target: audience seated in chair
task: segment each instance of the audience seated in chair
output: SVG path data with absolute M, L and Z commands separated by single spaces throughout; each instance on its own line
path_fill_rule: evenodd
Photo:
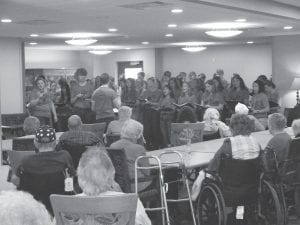
M 251 136 L 250 136 L 252 128 L 250 119 L 247 115 L 239 114 L 234 114 L 231 119 L 230 123 L 230 127 L 232 132 L 233 137 L 227 138 L 224 140 L 223 144 L 214 156 L 214 157 L 210 162 L 208 166 L 208 172 L 219 172 L 220 164 L 223 156 L 224 157 L 236 159 L 245 160 L 257 158 L 260 154 L 260 146 L 258 142 Z M 202 171 L 200 171 L 199 175 L 195 182 L 193 186 L 192 197 L 195 201 L 200 191 L 201 185 L 204 175 Z
M 4 225 L 55 225 L 51 222 L 51 218 L 44 205 L 34 199 L 31 194 L 20 191 L 2 191 L 0 194 L 0 223 Z
M 30 116 L 26 118 L 25 118 L 23 126 L 23 128 L 25 135 L 34 135 L 36 131 L 40 126 L 40 122 L 38 118 L 34 116 Z
M 107 154 L 101 151 L 93 150 L 89 150 L 83 154 L 80 160 L 77 173 L 78 173 L 78 178 L 79 184 L 83 191 L 83 193 L 77 196 L 112 196 L 123 195 L 119 186 L 114 180 L 115 170 L 111 161 Z M 136 225 L 151 225 L 151 221 L 149 219 L 141 202 L 138 200 L 136 215 Z M 106 215 L 109 217 L 106 219 L 113 219 L 111 215 Z M 124 220 L 124 224 L 128 224 Z
M 120 135 L 122 127 L 126 121 L 130 119 L 132 114 L 132 110 L 130 107 L 126 106 L 121 106 L 118 111 L 119 119 L 117 120 L 115 120 L 109 123 L 106 134 L 108 135 L 111 134 L 116 135 Z
M 94 133 L 82 130 L 82 122 L 80 117 L 76 115 L 72 115 L 68 120 L 68 125 L 69 131 L 64 132 L 60 137 L 59 142 L 59 144 L 66 143 L 72 145 L 91 146 L 96 145 L 100 143 L 103 144 L 103 142 L 101 138 L 97 137 Z
M 134 120 L 127 120 L 129 121 L 125 122 L 121 130 L 121 139 L 111 144 L 110 148 L 115 149 L 124 149 L 126 154 L 129 171 L 130 178 L 134 180 L 135 174 L 135 161 L 139 156 L 143 156 L 146 155 L 146 151 L 144 147 L 138 144 L 137 145 L 137 140 L 141 138 L 143 133 L 143 125 L 140 123 Z M 139 183 L 139 187 L 140 187 L 139 191 L 143 190 L 150 185 L 151 182 L 147 181 L 148 182 Z M 138 175 L 140 178 L 148 175 L 148 174 L 145 170 L 145 174 L 140 171 Z M 148 165 L 149 161 L 142 162 L 144 166 Z M 133 187 L 132 190 L 134 190 Z
M 289 148 L 289 144 L 291 140 L 291 138 L 284 130 L 286 126 L 286 121 L 285 116 L 279 113 L 275 113 L 270 115 L 269 114 L 268 123 L 269 131 L 272 135 L 273 137 L 268 143 L 265 149 L 264 150 L 264 165 L 266 170 L 273 170 L 275 165 L 272 161 L 272 152 L 274 152 L 276 156 L 278 165 L 280 172 L 282 169 L 283 163 L 287 156 Z
M 261 131 L 265 130 L 265 127 L 261 124 L 257 118 L 252 115 L 249 115 L 248 114 L 249 110 L 247 106 L 243 104 L 239 103 L 235 106 L 235 113 L 238 114 L 243 114 L 248 115 L 249 118 L 254 122 L 254 127 L 253 131 Z
M 220 116 L 219 111 L 214 108 L 207 108 L 205 112 L 203 117 L 204 121 L 204 135 L 214 133 L 219 132 L 221 137 L 228 137 L 232 135 L 230 129 L 226 124 L 221 121 L 220 120 Z
M 75 170 L 73 164 L 72 159 L 68 152 L 64 151 L 55 151 L 56 142 L 56 138 L 54 129 L 48 126 L 42 126 L 36 131 L 35 144 L 38 150 L 38 153 L 25 157 L 21 162 L 19 167 L 17 171 L 17 175 L 20 179 L 18 189 L 21 190 L 27 191 L 33 195 L 35 199 L 41 201 L 51 213 L 52 211 L 49 198 L 50 194 L 64 194 L 64 183 L 65 173 L 67 169 L 71 177 L 75 175 Z

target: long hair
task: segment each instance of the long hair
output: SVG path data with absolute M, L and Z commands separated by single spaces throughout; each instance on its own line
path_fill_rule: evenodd
M 66 79 L 62 78 L 58 81 L 58 82 L 61 88 L 61 102 L 67 102 L 65 103 L 70 104 L 71 97 L 70 88 L 70 87 L 67 82 Z M 65 91 L 65 92 L 63 91 L 64 89 Z
M 233 78 L 231 80 L 231 86 L 230 88 L 235 90 L 236 89 L 233 85 L 233 81 L 234 79 L 238 79 L 240 83 L 240 89 L 243 90 L 248 90 L 248 89 L 245 84 L 243 79 L 241 79 L 243 78 L 239 76 L 241 75 L 235 74 L 234 74 Z

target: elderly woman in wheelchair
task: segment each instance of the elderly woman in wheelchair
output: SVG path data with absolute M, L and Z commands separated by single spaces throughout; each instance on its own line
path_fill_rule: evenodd
M 283 224 L 283 217 L 277 193 L 270 183 L 264 179 L 260 164 L 260 146 L 257 141 L 250 136 L 253 124 L 247 115 L 242 115 L 236 114 L 231 117 L 230 127 L 232 131 L 233 137 L 225 139 L 223 144 L 209 164 L 206 170 L 200 172 L 193 186 L 192 197 L 196 202 L 197 219 L 199 224 L 204 225 L 225 225 L 227 221 L 227 212 L 231 210 L 231 215 L 235 215 L 236 219 L 244 219 L 249 224 L 253 224 L 262 222 L 262 224 Z

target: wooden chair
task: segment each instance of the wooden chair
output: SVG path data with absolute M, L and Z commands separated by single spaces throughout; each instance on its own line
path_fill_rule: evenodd
M 129 171 L 127 163 L 127 158 L 124 149 L 115 149 L 107 148 L 107 152 L 115 168 L 115 180 L 120 186 L 123 192 L 127 193 L 131 193 L 132 192 L 131 187 L 131 183 L 129 175 Z
M 56 220 L 56 225 L 83 224 L 88 224 L 87 222 L 91 222 L 90 224 L 103 224 L 126 225 L 134 225 L 137 206 L 137 195 L 133 193 L 129 194 L 122 194 L 114 196 L 110 195 L 110 196 L 93 197 L 89 196 L 75 196 L 53 195 L 50 196 L 51 203 L 54 211 L 54 215 Z
M 93 132 L 97 137 L 101 138 L 102 141 L 103 139 L 103 135 L 105 131 L 106 125 L 106 123 L 96 123 L 94 124 L 82 124 L 82 130 L 85 131 Z
M 34 138 L 13 138 L 12 143 L 12 149 L 16 151 L 36 151 L 36 148 L 34 144 Z
M 176 146 L 184 145 L 188 143 L 187 133 L 191 133 L 192 134 L 191 143 L 195 143 L 200 142 L 203 140 L 203 136 L 204 124 L 203 122 L 199 123 L 172 123 L 171 126 L 171 145 Z

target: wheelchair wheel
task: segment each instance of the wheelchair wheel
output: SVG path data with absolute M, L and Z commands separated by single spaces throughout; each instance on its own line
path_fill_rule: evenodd
M 211 183 L 211 184 L 206 185 L 202 186 L 202 187 L 197 203 L 197 218 L 198 224 L 205 225 L 224 225 L 226 224 L 225 203 L 222 194 L 220 190 L 216 185 Z
M 284 217 L 280 200 L 278 195 L 276 191 L 270 183 L 264 180 L 262 183 L 260 197 L 260 201 L 261 211 L 260 213 L 265 222 L 265 224 L 270 225 L 283 225 L 284 223 Z

